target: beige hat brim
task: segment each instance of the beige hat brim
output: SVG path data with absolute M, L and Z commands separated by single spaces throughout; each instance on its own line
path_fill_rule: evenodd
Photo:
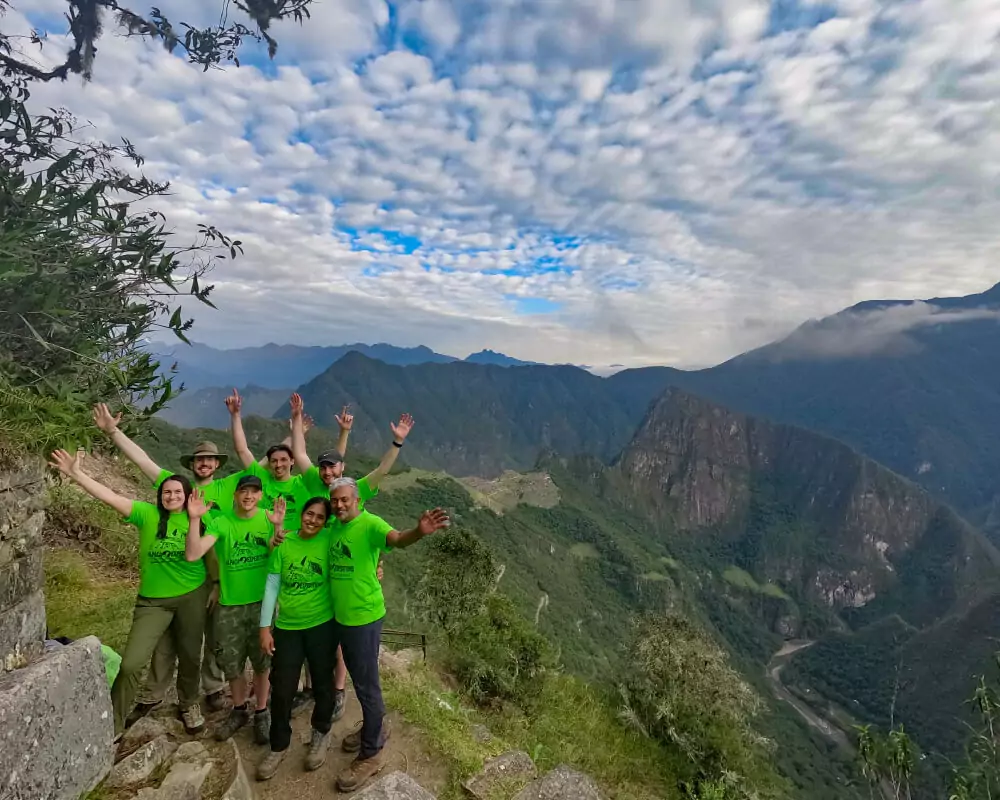
M 180 457 L 180 462 L 184 469 L 190 470 L 194 458 L 196 457 L 196 454 L 186 454 Z M 227 463 L 229 456 L 221 453 L 217 454 L 205 453 L 197 454 L 197 455 L 215 457 L 220 461 L 219 468 L 223 467 Z

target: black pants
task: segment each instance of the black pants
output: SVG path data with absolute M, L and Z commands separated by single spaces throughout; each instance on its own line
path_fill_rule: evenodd
M 274 648 L 271 665 L 271 708 L 270 747 L 272 751 L 285 751 L 290 744 L 292 699 L 297 689 L 303 663 L 307 661 L 313 680 L 313 691 L 315 703 L 311 720 L 312 728 L 326 734 L 331 728 L 334 703 L 333 692 L 333 675 L 336 658 L 337 639 L 334 620 L 302 630 L 284 630 L 277 627 L 273 628 Z
M 363 722 L 361 732 L 361 749 L 358 758 L 365 759 L 377 754 L 384 744 L 382 725 L 385 710 L 379 678 L 378 655 L 383 619 L 363 626 L 348 626 L 337 624 L 333 649 L 335 655 L 336 641 L 340 643 L 345 663 L 363 712 Z M 314 688 L 319 685 L 314 674 Z

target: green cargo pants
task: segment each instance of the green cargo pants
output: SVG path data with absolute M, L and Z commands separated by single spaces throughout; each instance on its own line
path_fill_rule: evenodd
M 180 596 L 168 598 L 153 598 L 137 597 L 132 623 L 119 672 L 111 690 L 116 733 L 123 731 L 125 719 L 132 709 L 141 676 L 163 634 L 170 630 L 178 659 L 177 684 L 179 704 L 182 709 L 199 702 L 201 655 L 206 616 L 205 609 L 210 586 L 206 582 L 202 587 Z

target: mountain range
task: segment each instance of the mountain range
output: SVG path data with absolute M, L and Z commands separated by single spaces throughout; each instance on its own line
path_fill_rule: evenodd
M 978 295 L 920 301 L 869 301 L 824 319 L 806 323 L 786 338 L 708 369 L 687 371 L 666 367 L 631 368 L 602 379 L 575 366 L 518 365 L 487 354 L 460 362 L 424 348 L 403 349 L 380 345 L 292 349 L 273 346 L 221 352 L 199 345 L 194 348 L 216 387 L 253 385 L 276 390 L 272 395 L 255 388 L 250 406 L 256 413 L 284 415 L 288 389 L 298 387 L 319 424 L 332 424 L 332 416 L 347 401 L 359 411 L 355 439 L 374 451 L 382 445 L 389 419 L 407 409 L 424 432 L 413 441 L 412 463 L 460 474 L 497 475 L 504 469 L 529 469 L 540 450 L 548 447 L 565 454 L 588 453 L 609 459 L 625 445 L 651 403 L 667 386 L 679 387 L 745 413 L 805 427 L 835 437 L 928 489 L 989 530 L 1000 528 L 1000 504 L 995 504 L 1000 466 L 1000 285 Z M 185 392 L 163 418 L 185 426 L 226 424 L 220 391 Z

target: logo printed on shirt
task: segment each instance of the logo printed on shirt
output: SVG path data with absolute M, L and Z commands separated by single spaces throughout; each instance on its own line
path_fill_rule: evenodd
M 247 533 L 242 540 L 234 542 L 226 562 L 227 568 L 237 570 L 253 568 L 257 567 L 268 558 L 268 540 L 259 534 Z
M 282 589 L 287 589 L 290 594 L 305 594 L 312 591 L 326 580 L 322 563 L 308 556 L 304 556 L 299 562 L 290 564 L 287 570 L 287 578 L 282 577 Z

